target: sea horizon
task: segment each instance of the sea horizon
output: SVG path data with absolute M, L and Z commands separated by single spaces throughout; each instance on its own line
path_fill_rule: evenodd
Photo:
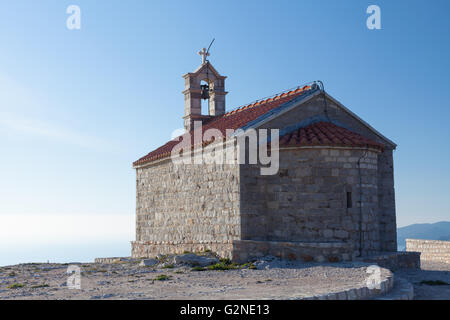
M 91 243 L 78 243 L 64 242 L 57 244 L 50 244 L 46 243 L 38 244 L 21 245 L 12 247 L 0 246 L 0 267 L 31 263 L 82 263 L 93 262 L 95 258 L 104 257 L 124 257 L 131 256 L 131 247 L 130 241 L 118 241 Z
M 131 241 L 135 239 L 135 217 L 130 214 L 103 214 L 99 215 L 81 214 L 48 214 L 44 215 L 32 214 L 2 214 L 0 218 L 0 266 L 28 263 L 51 262 L 63 263 L 78 262 L 93 262 L 96 257 L 121 256 L 131 256 Z

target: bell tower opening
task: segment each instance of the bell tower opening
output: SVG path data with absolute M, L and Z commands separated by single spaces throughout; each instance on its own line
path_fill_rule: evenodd
M 210 98 L 209 93 L 209 84 L 207 81 L 203 80 L 201 82 L 200 88 L 201 86 L 201 115 L 210 115 L 209 112 L 210 112 L 209 107 L 210 106 L 209 99 Z

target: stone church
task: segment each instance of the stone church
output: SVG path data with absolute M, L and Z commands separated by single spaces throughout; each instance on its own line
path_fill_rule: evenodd
M 395 202 L 393 168 L 393 154 L 396 144 L 384 136 L 326 92 L 320 81 L 300 87 L 227 111 L 226 104 L 225 80 L 206 58 L 207 54 L 203 50 L 203 62 L 196 71 L 184 75 L 184 118 L 185 135 L 193 135 L 195 131 L 194 122 L 202 122 L 201 130 L 212 128 L 220 130 L 229 144 L 235 138 L 227 133 L 227 129 L 279 129 L 279 166 L 277 174 L 261 175 L 259 169 L 263 164 L 194 164 L 174 165 L 170 154 L 180 139 L 174 139 L 132 163 L 136 173 L 136 241 L 132 242 L 132 257 L 153 257 L 159 254 L 211 251 L 240 262 L 270 254 L 285 259 L 309 261 L 344 261 L 379 253 L 397 251 Z M 208 114 L 202 114 L 202 99 L 208 102 Z

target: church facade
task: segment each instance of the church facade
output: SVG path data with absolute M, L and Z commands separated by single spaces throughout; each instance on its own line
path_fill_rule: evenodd
M 309 261 L 341 261 L 374 254 L 397 251 L 395 200 L 393 169 L 393 151 L 396 145 L 323 90 L 321 83 L 317 82 L 290 90 L 227 112 L 225 106 L 225 77 L 220 75 L 207 59 L 195 72 L 184 75 L 185 85 L 184 140 L 189 141 L 189 148 L 194 154 L 212 152 L 204 146 L 218 145 L 237 149 L 235 130 L 279 129 L 278 147 L 270 151 L 278 153 L 278 166 L 275 174 L 261 175 L 262 163 L 174 163 L 171 155 L 181 139 L 172 140 L 133 163 L 136 173 L 136 240 L 132 242 L 132 257 L 153 257 L 159 254 L 211 251 L 240 262 L 270 254 L 285 259 Z M 193 138 L 199 130 L 200 136 L 210 128 L 223 133 L 224 141 L 203 139 L 198 145 Z M 201 99 L 209 101 L 208 114 L 202 114 Z

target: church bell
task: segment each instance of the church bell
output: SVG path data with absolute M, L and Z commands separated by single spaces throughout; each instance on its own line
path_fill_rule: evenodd
M 209 85 L 205 84 L 206 85 L 201 85 L 201 98 L 204 100 L 209 99 Z

